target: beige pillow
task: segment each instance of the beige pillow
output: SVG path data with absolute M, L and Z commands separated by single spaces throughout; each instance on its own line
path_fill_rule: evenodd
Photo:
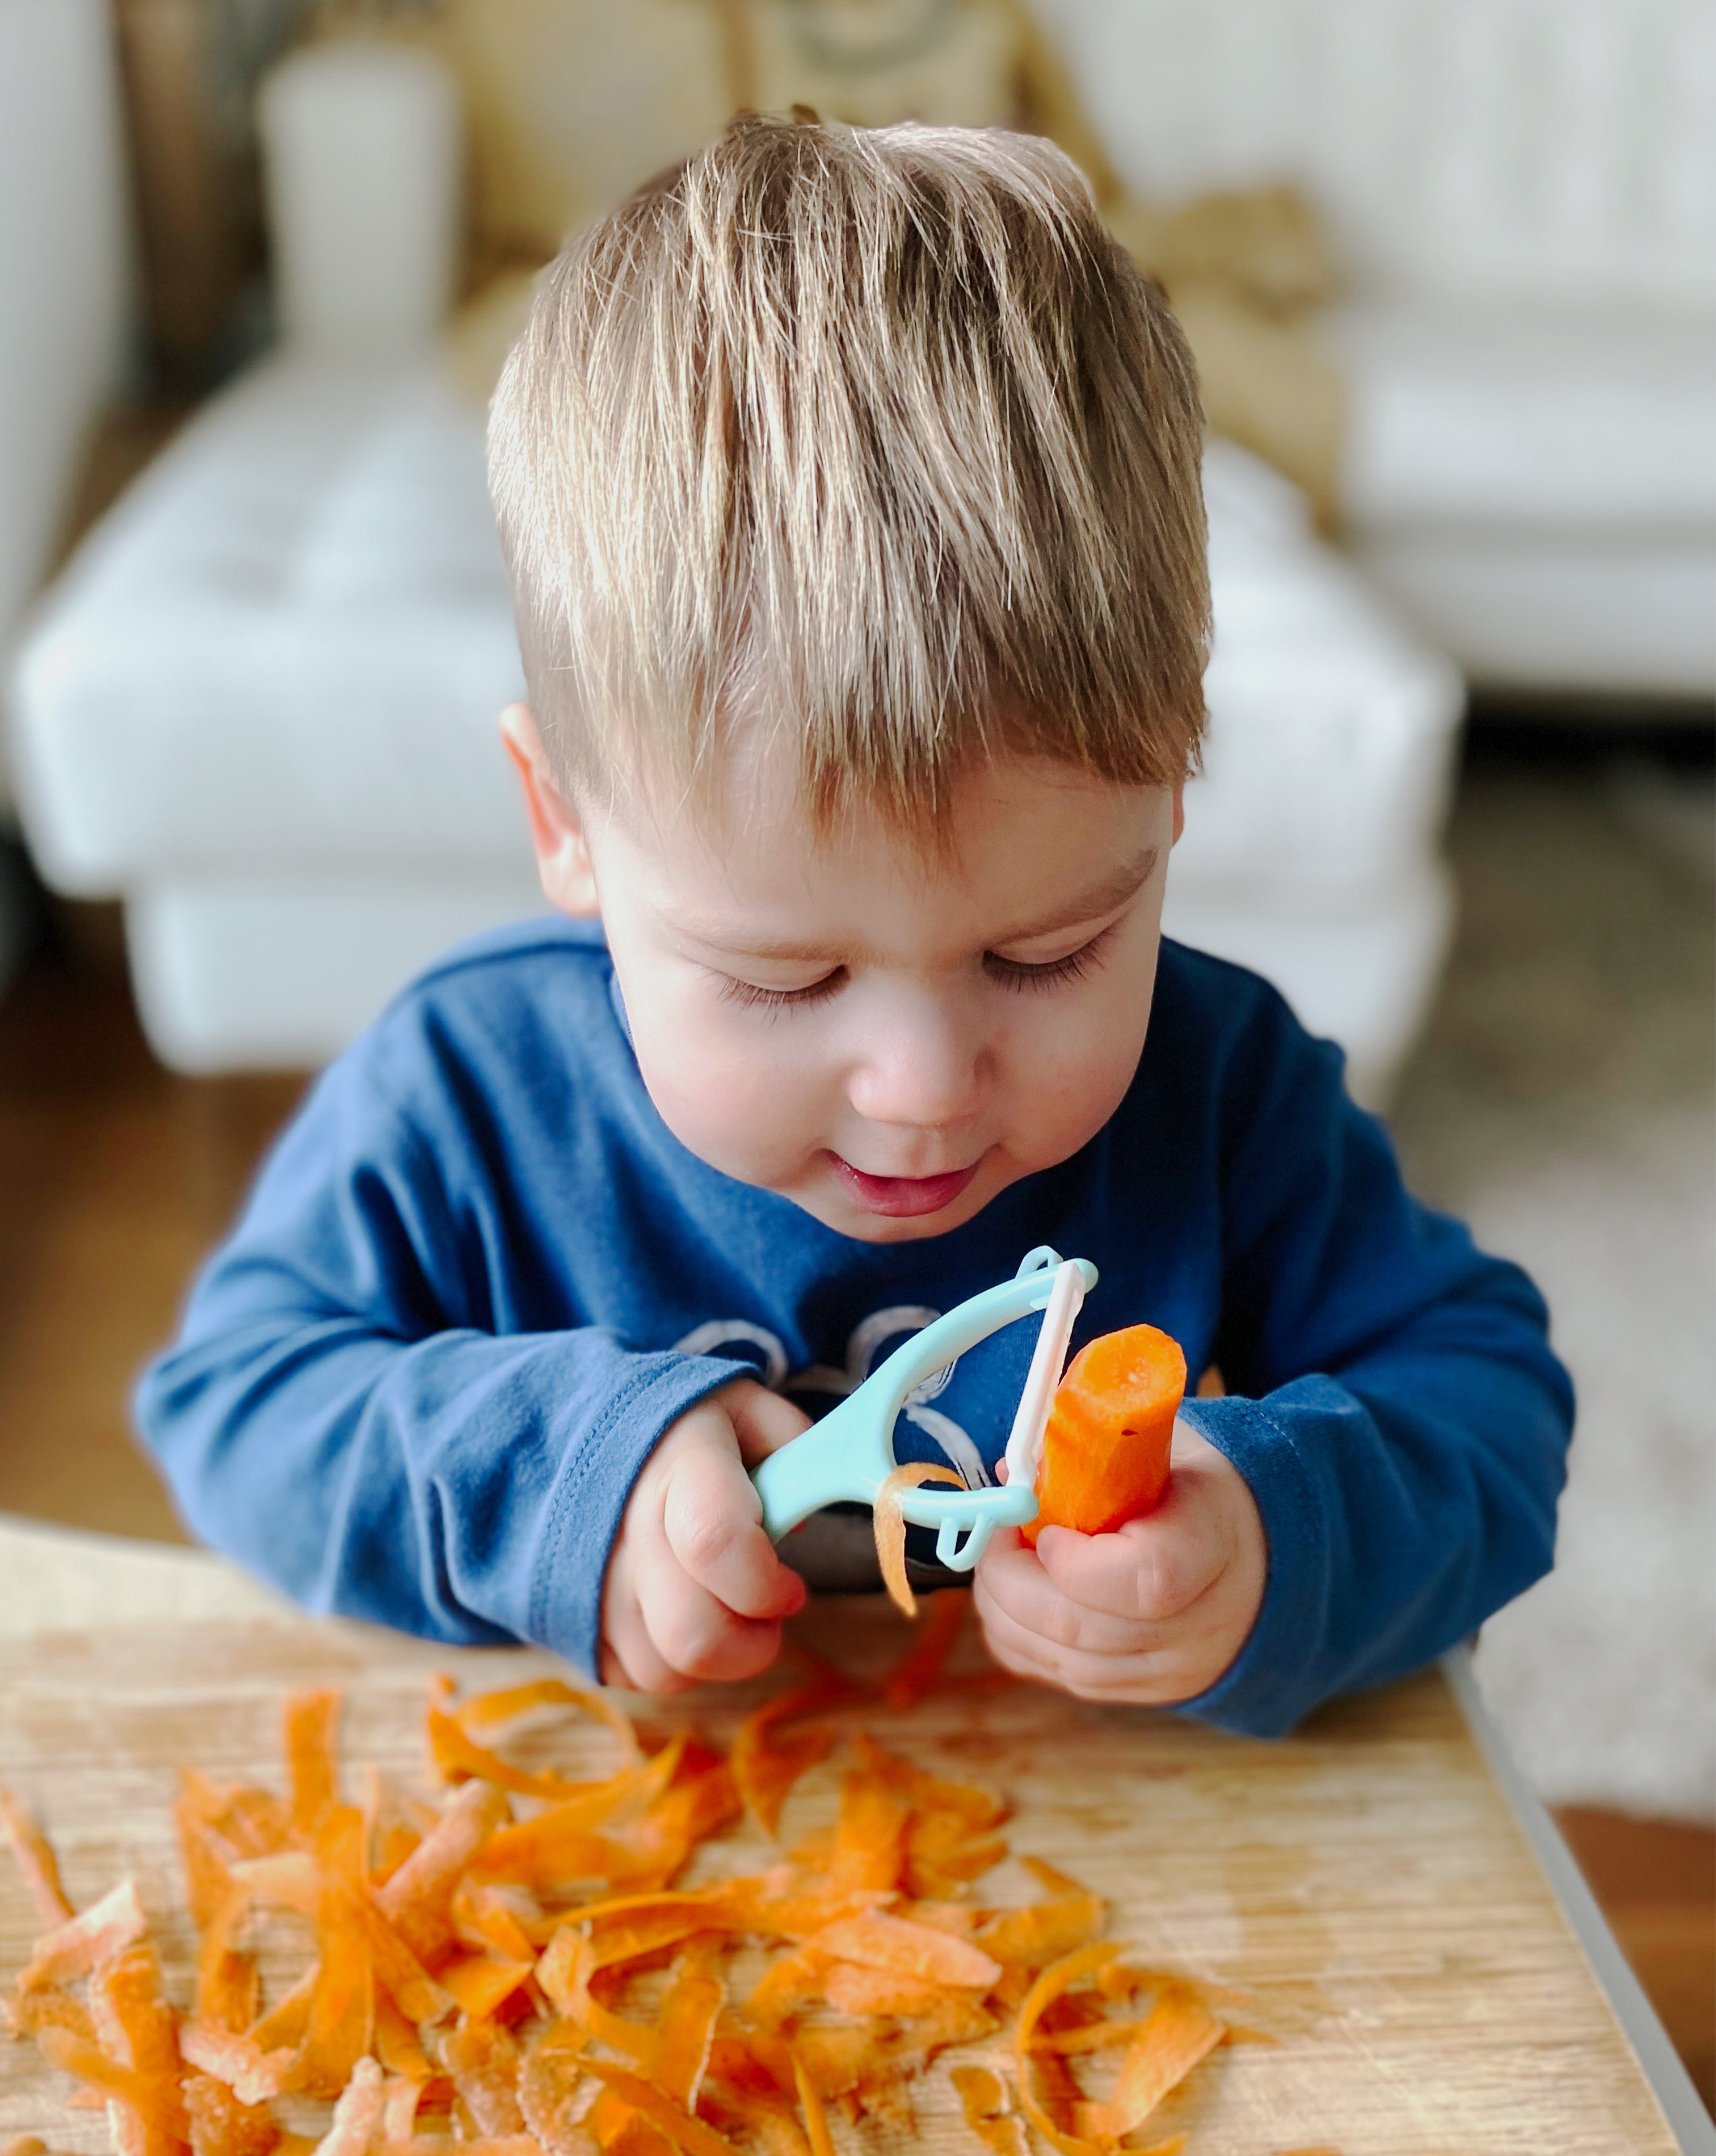
M 736 85 L 736 103 L 781 111 L 797 103 L 811 106 L 825 118 L 870 127 L 911 118 L 933 124 L 979 127 L 1015 124 L 1020 113 L 1022 44 L 1018 20 L 1004 0 L 748 0 L 745 31 L 749 80 Z
M 661 167 L 683 157 L 720 131 L 732 110 L 724 26 L 714 0 L 447 0 L 444 18 L 447 49 L 460 77 L 469 111 L 475 233 L 480 253 L 491 262 L 510 258 L 544 260 L 556 253 L 568 226 L 613 203 Z

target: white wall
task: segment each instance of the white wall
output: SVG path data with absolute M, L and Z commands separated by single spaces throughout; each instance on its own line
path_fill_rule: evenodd
M 90 423 L 122 373 L 131 317 L 128 228 L 118 87 L 105 0 L 0 0 L 0 675 L 21 616 L 35 590 L 61 525 Z M 0 805 L 5 802 L 4 754 L 0 752 Z

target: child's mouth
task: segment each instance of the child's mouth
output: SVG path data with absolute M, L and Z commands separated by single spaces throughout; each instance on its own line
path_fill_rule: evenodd
M 883 1177 L 869 1174 L 854 1167 L 835 1152 L 827 1155 L 849 1194 L 868 1212 L 891 1217 L 915 1217 L 938 1212 L 953 1202 L 965 1189 L 975 1174 L 980 1162 L 955 1171 L 925 1178 Z

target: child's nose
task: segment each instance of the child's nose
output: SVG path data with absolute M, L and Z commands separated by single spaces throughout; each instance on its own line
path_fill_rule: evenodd
M 982 1093 L 984 1053 L 981 1043 L 972 1039 L 953 1014 L 929 1003 L 876 1014 L 861 1055 L 848 1076 L 848 1098 L 855 1111 L 869 1122 L 926 1130 L 957 1124 L 974 1113 Z

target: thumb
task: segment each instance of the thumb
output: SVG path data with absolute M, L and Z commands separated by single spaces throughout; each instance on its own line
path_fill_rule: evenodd
M 741 1457 L 748 1466 L 753 1466 L 794 1440 L 810 1426 L 811 1418 L 792 1403 L 753 1380 L 740 1379 L 716 1395 L 729 1418 L 737 1439 Z

